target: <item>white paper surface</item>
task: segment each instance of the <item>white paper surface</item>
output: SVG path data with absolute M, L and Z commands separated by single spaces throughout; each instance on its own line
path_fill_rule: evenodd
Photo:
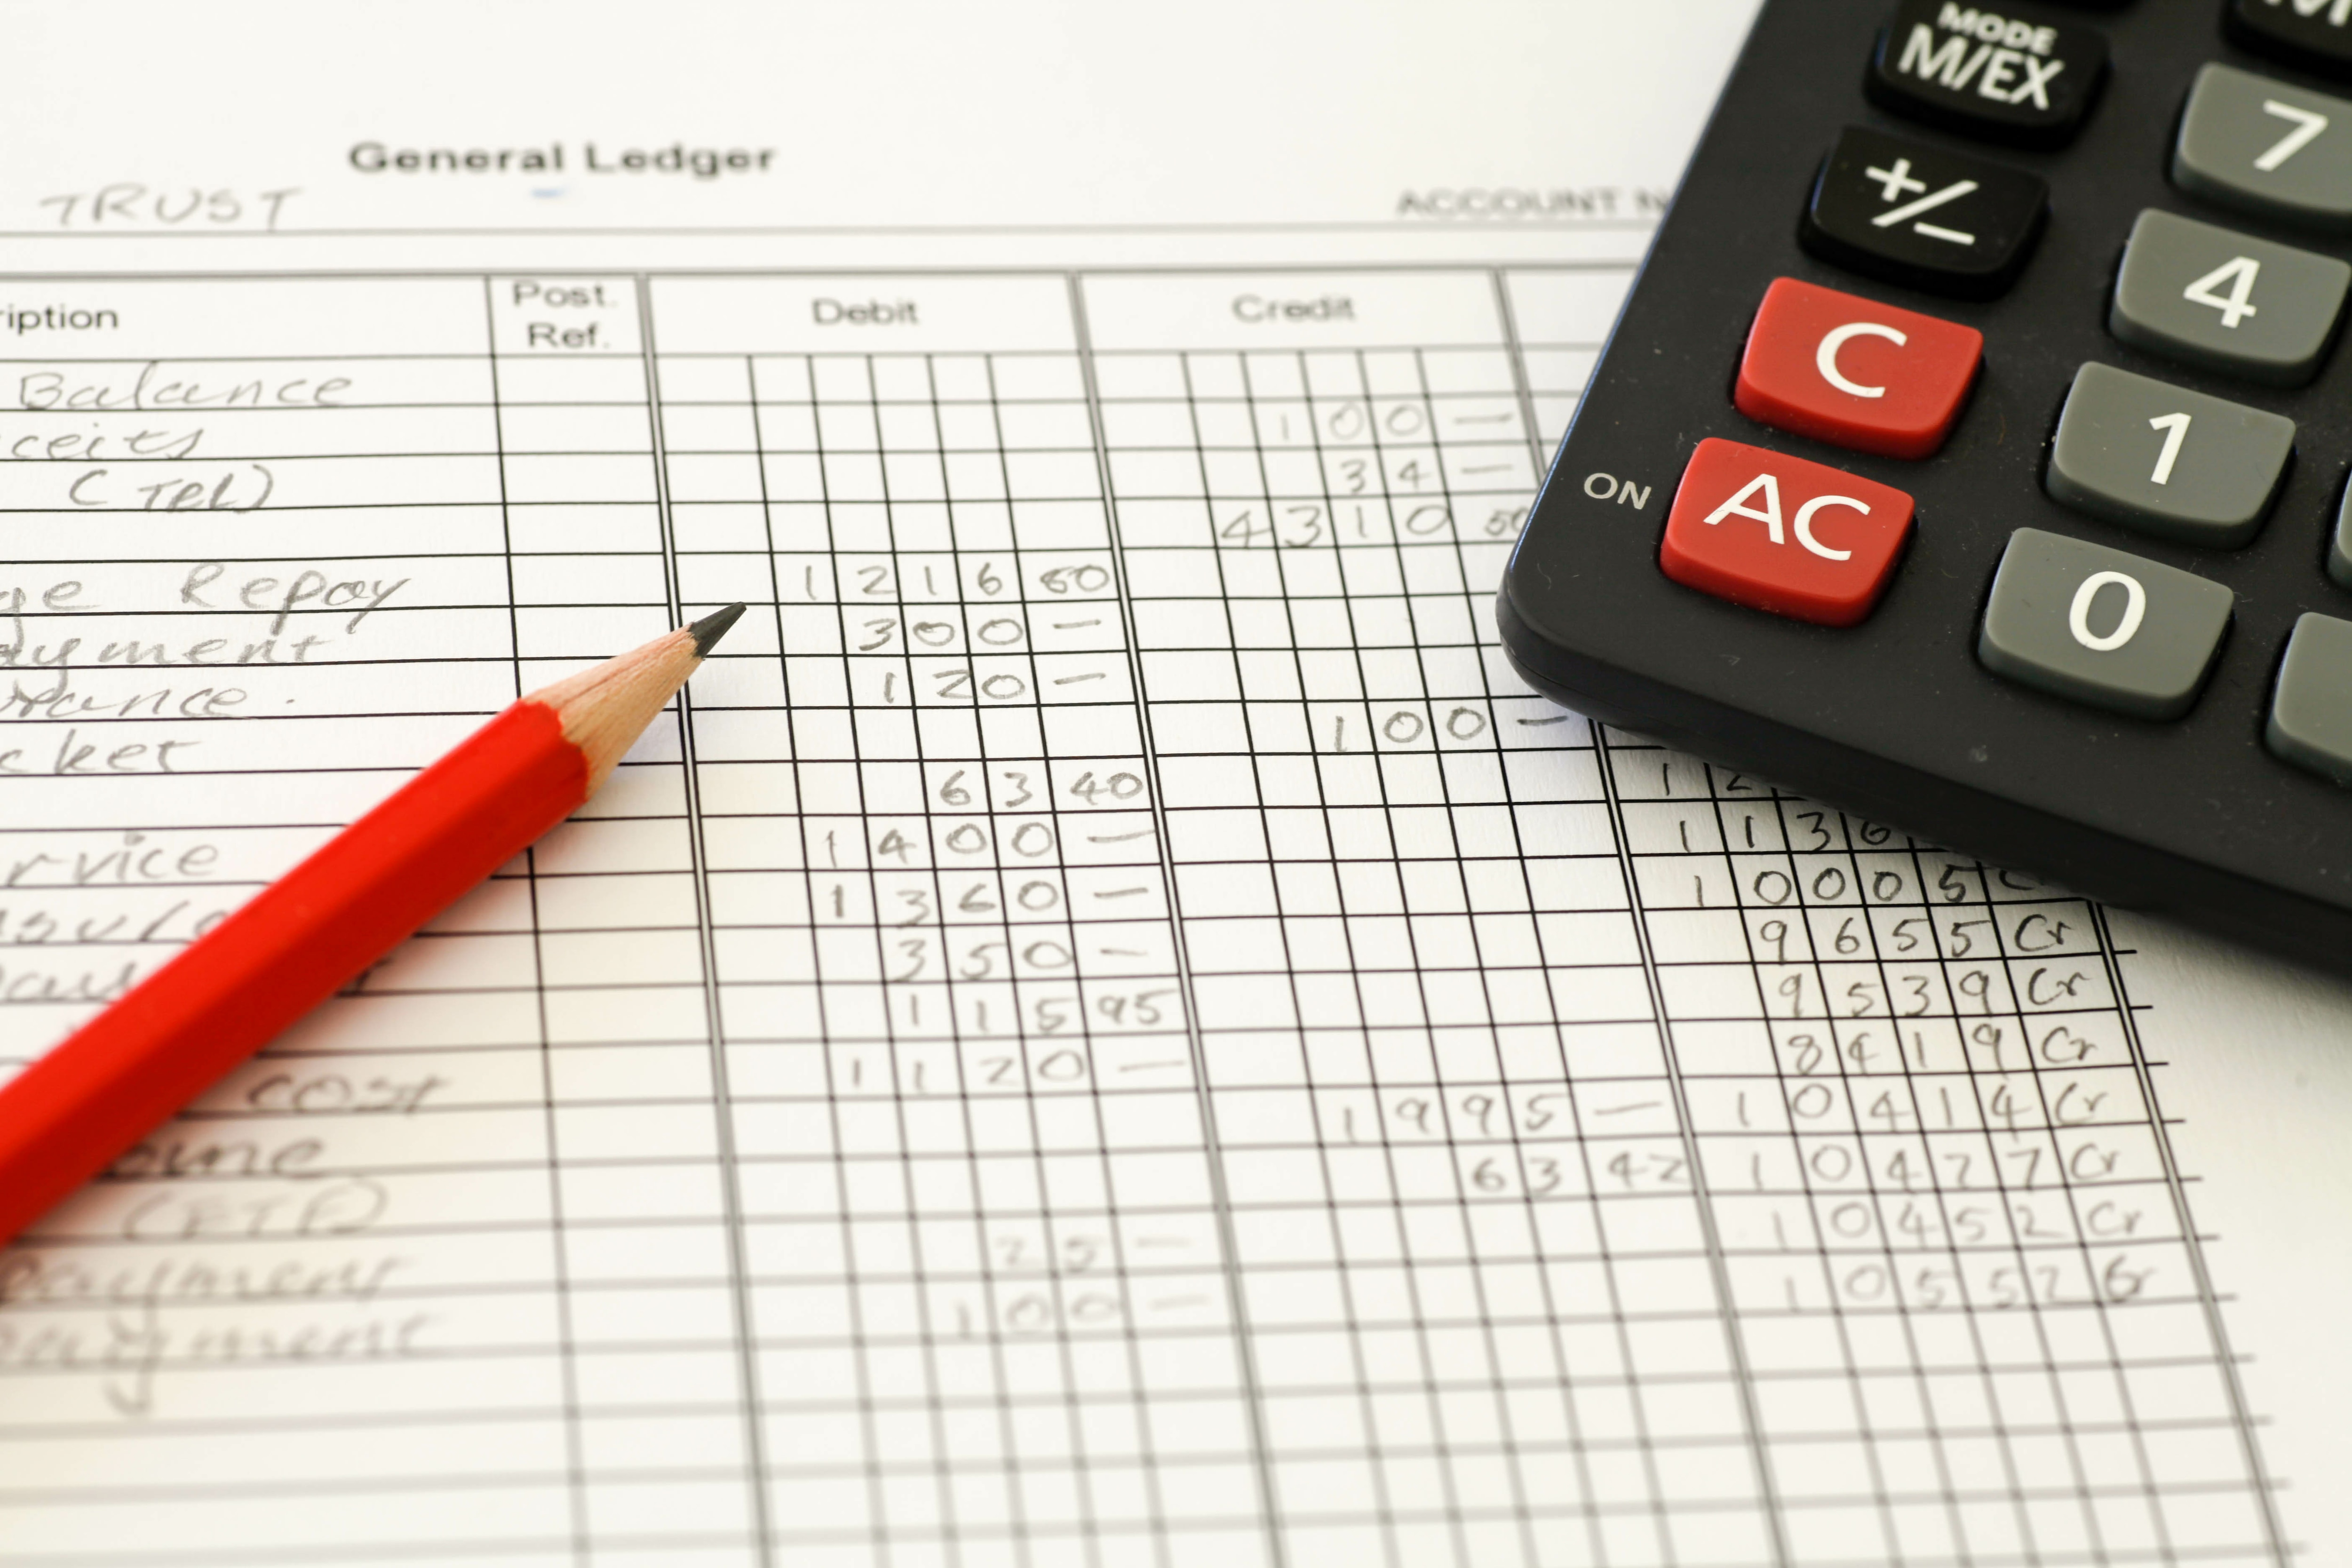
M 21 1063 L 515 695 L 721 602 L 753 609 L 593 805 L 0 1257 L 0 1563 L 2271 1563 L 2345 1556 L 2347 1203 L 2347 987 L 2075 899 L 1561 714 L 1521 688 L 1494 648 L 1489 600 L 1512 536 L 1748 12 L 1748 6 L 1257 7 L 18 7 L 0 189 L 0 1053 Z

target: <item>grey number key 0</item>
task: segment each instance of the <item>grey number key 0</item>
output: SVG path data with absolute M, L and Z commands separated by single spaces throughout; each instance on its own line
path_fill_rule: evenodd
M 1979 659 L 1995 672 L 2057 695 L 2148 720 L 2178 718 L 2192 705 L 2218 652 L 2235 602 L 2230 590 L 2218 583 L 2117 550 L 2030 528 L 2014 531 L 1999 567 L 1978 642 Z
M 2336 332 L 2352 268 L 2341 260 L 2149 208 L 2141 213 L 2129 237 L 2111 306 L 2108 328 L 2119 340 L 2151 352 L 2262 383 L 2302 386 L 2315 375 Z
M 2248 542 L 2261 528 L 2284 476 L 2296 437 L 2295 422 L 2280 416 L 2092 362 L 2080 367 L 2064 403 L 2043 486 L 2057 501 L 2140 532 L 2212 548 L 2232 548 Z

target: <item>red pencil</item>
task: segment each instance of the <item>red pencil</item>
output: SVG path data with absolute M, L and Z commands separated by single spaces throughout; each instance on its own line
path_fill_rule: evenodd
M 0 1089 L 0 1245 L 112 1163 L 159 1124 L 580 806 L 746 608 L 740 603 L 522 698 Z

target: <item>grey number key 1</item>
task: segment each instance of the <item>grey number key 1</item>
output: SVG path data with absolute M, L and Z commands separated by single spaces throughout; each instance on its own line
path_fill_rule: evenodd
M 2174 151 L 2171 173 L 2176 184 L 2198 196 L 2283 222 L 2334 231 L 2352 229 L 2352 102 L 2218 63 L 2203 66 L 2188 98 Z
M 2284 476 L 2296 437 L 2295 422 L 2280 416 L 2093 362 L 2079 368 L 2062 412 L 2043 485 L 2053 500 L 2140 532 L 2212 548 L 2232 548 L 2248 542 L 2261 528 Z
M 2109 329 L 2118 340 L 2156 353 L 2267 384 L 2298 387 L 2315 377 L 2336 329 L 2352 268 L 2341 260 L 2149 208 L 2140 214 L 2127 243 L 2109 312 Z
M 2055 694 L 2138 718 L 2176 719 L 2192 705 L 2218 652 L 2235 602 L 2230 590 L 2218 583 L 2125 552 L 2033 529 L 2014 531 L 1998 570 L 1978 642 L 1979 658 L 1994 672 Z

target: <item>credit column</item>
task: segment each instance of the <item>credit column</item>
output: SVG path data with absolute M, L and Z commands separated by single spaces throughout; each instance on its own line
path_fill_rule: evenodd
M 695 877 L 676 705 L 655 723 L 589 805 L 530 852 L 576 1373 L 586 1538 L 598 1561 L 738 1563 L 755 1558 L 745 1394 Z M 526 690 L 643 642 L 674 624 L 637 295 L 630 278 L 506 278 L 488 283 L 522 685 Z
M 1491 638 L 1492 550 L 1517 509 L 1495 485 L 1528 468 L 1489 447 L 1523 440 L 1492 278 L 1479 272 L 1088 278 L 1086 288 L 1122 545 L 1136 599 L 1147 710 L 1171 801 L 1171 845 L 1265 1398 L 1276 1501 L 1293 1563 L 1747 1561 L 1762 1554 L 1762 1527 L 1674 1094 L 1589 736 L 1581 723 L 1506 684 L 1488 689 L 1471 649 Z

